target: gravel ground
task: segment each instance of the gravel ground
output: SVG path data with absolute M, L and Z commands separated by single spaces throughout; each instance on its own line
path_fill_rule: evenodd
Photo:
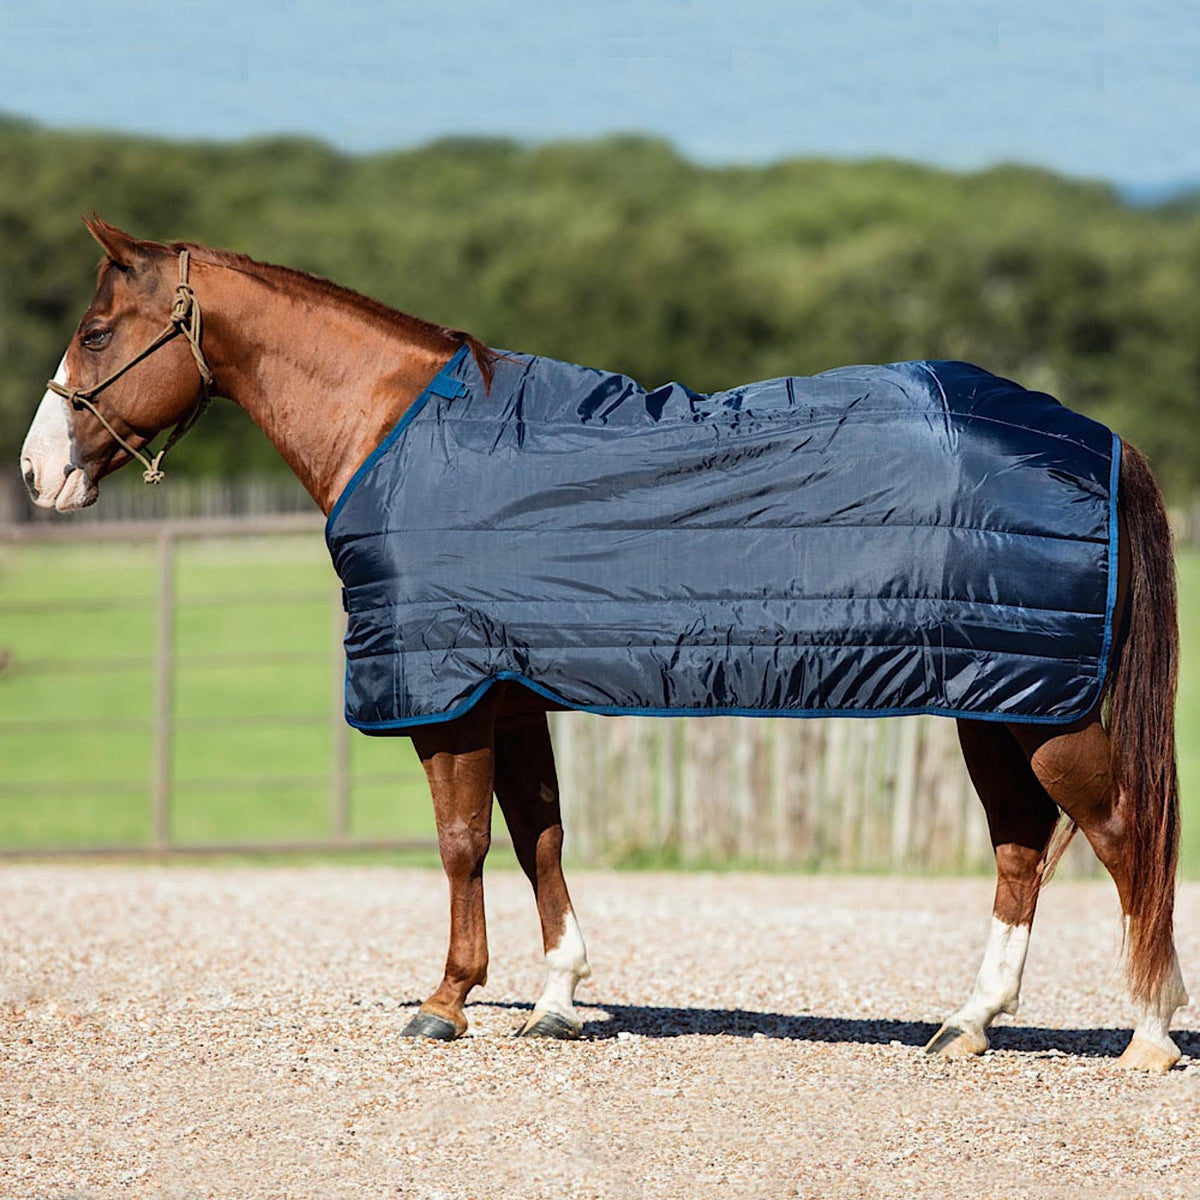
M 579 1044 L 509 1039 L 540 987 L 536 916 L 523 878 L 501 870 L 488 876 L 492 979 L 469 1011 L 472 1033 L 456 1045 L 405 1042 L 398 1031 L 440 974 L 447 917 L 443 880 L 433 872 L 365 867 L 243 869 L 23 866 L 0 869 L 0 1197 L 442 1198 L 925 1197 L 1200 1197 L 1200 1041 L 1196 1008 L 1179 1014 L 1184 1062 L 1165 1077 L 1128 1076 L 1113 1064 L 1127 1037 L 1128 1015 L 1115 968 L 1118 911 L 1109 884 L 1056 882 L 1045 895 L 1030 953 L 1022 1014 L 998 1029 L 989 1055 L 966 1063 L 927 1059 L 920 1046 L 969 989 L 987 931 L 989 881 L 715 875 L 577 873 L 571 881 L 595 974 L 580 992 L 588 1025 Z M 1181 890 L 1180 951 L 1192 986 L 1200 990 L 1200 884 Z

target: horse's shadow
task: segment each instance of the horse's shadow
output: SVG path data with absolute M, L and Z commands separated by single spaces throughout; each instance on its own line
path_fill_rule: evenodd
M 581 1007 L 606 1014 L 606 1019 L 585 1020 L 581 1038 L 596 1041 L 614 1039 L 623 1032 L 642 1038 L 666 1038 L 696 1036 L 758 1037 L 812 1042 L 923 1047 L 939 1029 L 934 1023 L 881 1019 L 875 1020 L 775 1013 L 754 1010 L 626 1005 L 590 1001 Z M 1117 1058 L 1128 1043 L 1131 1031 L 1127 1028 L 1053 1028 L 1001 1025 L 988 1030 L 993 1049 L 1051 1056 L 1055 1054 L 1097 1058 Z M 1172 1035 L 1184 1055 L 1200 1058 L 1200 1031 L 1176 1030 Z M 529 1003 L 499 1006 L 519 1010 L 531 1009 Z
M 737 1009 L 679 1008 L 592 1003 L 587 1006 L 608 1013 L 608 1020 L 585 1022 L 583 1036 L 595 1039 L 615 1038 L 622 1032 L 653 1038 L 694 1035 L 773 1038 L 812 1042 L 923 1047 L 939 1029 L 937 1024 L 883 1019 L 877 1020 L 785 1014 Z M 1119 1056 L 1129 1041 L 1131 1030 L 1115 1028 L 1053 1028 L 1001 1025 L 988 1030 L 993 1049 L 1039 1054 L 1059 1054 L 1103 1058 Z M 1173 1035 L 1183 1054 L 1200 1056 L 1200 1032 L 1176 1031 Z

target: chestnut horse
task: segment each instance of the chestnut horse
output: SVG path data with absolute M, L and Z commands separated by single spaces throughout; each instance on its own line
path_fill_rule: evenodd
M 466 343 L 486 376 L 496 354 L 465 333 L 418 320 L 310 275 L 191 244 L 169 246 L 137 239 L 97 219 L 87 226 L 105 251 L 96 292 L 39 407 L 22 450 L 21 473 L 40 506 L 69 511 L 95 502 L 100 479 L 137 456 L 152 483 L 161 477 L 160 456 L 147 457 L 152 437 L 174 425 L 168 448 L 202 410 L 210 387 L 242 407 L 266 434 L 326 514 L 361 464 L 455 351 Z M 1080 828 L 1115 881 L 1125 917 L 1128 978 L 1138 1019 L 1121 1064 L 1143 1070 L 1167 1070 L 1180 1058 L 1168 1029 L 1175 1010 L 1187 1002 L 1173 941 L 1173 909 L 1179 828 L 1173 721 L 1178 645 L 1171 538 L 1157 487 L 1141 455 L 1126 445 L 1120 471 L 1119 635 L 1109 666 L 1105 701 L 1081 721 L 1061 726 L 959 720 L 962 753 L 986 811 L 998 873 L 990 936 L 972 993 L 929 1042 L 930 1053 L 954 1056 L 983 1053 L 988 1026 L 999 1013 L 1014 1013 L 1039 890 L 1071 833 Z M 572 1000 L 578 982 L 590 975 L 586 953 L 561 868 L 562 831 L 554 761 L 545 712 L 553 706 L 525 688 L 505 682 L 464 716 L 410 732 L 430 784 L 450 898 L 450 941 L 444 976 L 404 1032 L 411 1036 L 451 1039 L 465 1032 L 464 1001 L 488 973 L 482 871 L 489 844 L 492 796 L 499 800 L 521 866 L 534 887 L 547 962 L 545 989 L 520 1034 L 572 1038 L 582 1027 Z

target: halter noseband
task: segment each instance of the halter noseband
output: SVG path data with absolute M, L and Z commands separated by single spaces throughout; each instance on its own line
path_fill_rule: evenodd
M 76 410 L 87 408 L 100 422 L 121 447 L 144 465 L 143 479 L 146 484 L 160 484 L 165 476 L 160 464 L 167 451 L 196 423 L 211 401 L 210 389 L 215 379 L 201 350 L 202 320 L 200 305 L 188 280 L 189 253 L 185 248 L 179 254 L 179 282 L 176 286 L 169 323 L 148 346 L 117 370 L 89 389 L 66 388 L 55 380 L 48 381 L 48 389 L 71 403 Z M 125 439 L 102 414 L 92 399 L 137 364 L 180 333 L 186 338 L 201 377 L 202 391 L 201 399 L 173 428 L 162 448 L 152 459 Z

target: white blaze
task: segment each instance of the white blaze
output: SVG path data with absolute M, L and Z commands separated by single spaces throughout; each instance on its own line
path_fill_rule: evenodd
M 37 492 L 35 503 L 42 508 L 56 508 L 61 511 L 81 507 L 87 502 L 89 489 L 85 473 L 73 467 L 71 456 L 70 410 L 66 400 L 47 389 L 38 408 L 21 450 L 21 473 Z M 54 377 L 55 382 L 64 387 L 69 385 L 65 354 Z

